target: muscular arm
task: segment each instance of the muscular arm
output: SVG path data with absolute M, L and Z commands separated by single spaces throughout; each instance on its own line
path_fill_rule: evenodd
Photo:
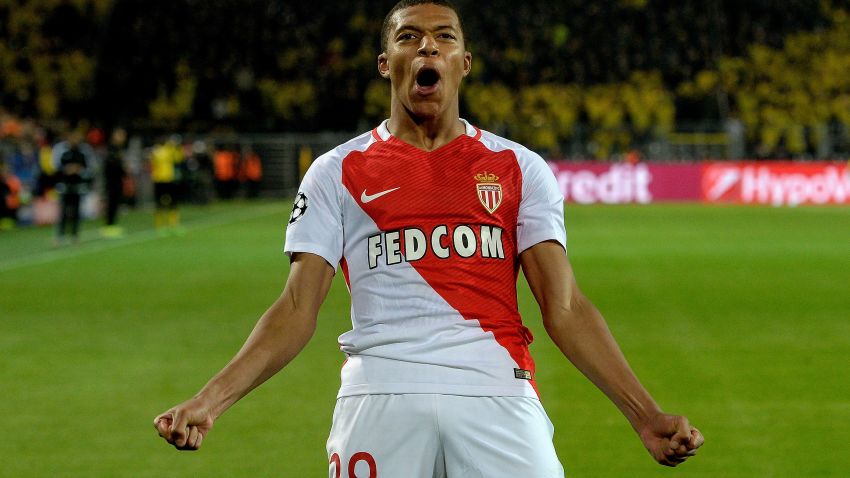
M 648 450 L 659 463 L 674 466 L 693 454 L 704 440 L 697 430 L 689 425 L 685 417 L 664 414 L 634 374 L 609 330 L 600 312 L 579 290 L 571 266 L 562 246 L 555 242 L 543 242 L 524 251 L 520 257 L 524 274 L 539 305 L 546 331 L 566 357 L 605 394 L 621 411 L 641 438 Z
M 302 253 L 294 256 L 289 277 L 283 292 L 263 315 L 241 349 L 227 365 L 207 383 L 195 397 L 156 417 L 154 424 L 162 437 L 179 449 L 197 449 L 214 422 L 223 412 L 237 401 L 283 368 L 302 350 L 314 333 L 318 311 L 327 294 L 333 278 L 333 269 L 322 257 L 307 253 Z

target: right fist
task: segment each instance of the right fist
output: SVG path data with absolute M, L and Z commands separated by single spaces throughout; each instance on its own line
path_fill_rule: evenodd
M 156 417 L 153 424 L 160 436 L 179 450 L 198 450 L 204 438 L 212 427 L 214 421 L 208 409 L 196 399 L 192 399 L 161 414 Z

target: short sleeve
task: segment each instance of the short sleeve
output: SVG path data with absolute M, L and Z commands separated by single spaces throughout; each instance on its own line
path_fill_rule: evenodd
M 317 159 L 308 170 L 301 184 L 293 204 L 293 208 L 287 225 L 284 252 L 289 255 L 299 252 L 307 252 L 322 256 L 334 269 L 338 265 L 343 253 L 343 238 L 341 182 L 341 170 L 340 163 L 332 152 Z
M 558 241 L 566 250 L 566 233 L 564 225 L 564 199 L 551 168 L 540 156 L 526 149 L 522 149 L 517 152 L 517 157 L 522 173 L 522 195 L 518 215 L 517 228 L 518 254 L 538 243 L 550 240 Z

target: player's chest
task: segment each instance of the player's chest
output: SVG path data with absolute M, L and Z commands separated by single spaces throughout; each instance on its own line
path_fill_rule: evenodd
M 513 155 L 485 154 L 459 151 L 456 155 L 447 154 L 430 157 L 378 156 L 350 162 L 343 170 L 343 183 L 349 195 L 348 206 L 368 216 L 380 229 L 447 224 L 490 224 L 514 228 L 522 190 L 522 176 Z

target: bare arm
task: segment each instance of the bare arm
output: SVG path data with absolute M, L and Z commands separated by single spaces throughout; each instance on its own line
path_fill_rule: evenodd
M 544 324 L 548 334 L 568 359 L 604 393 L 621 410 L 654 458 L 661 464 L 675 466 L 694 454 L 703 441 L 702 435 L 688 423 L 685 417 L 664 414 L 634 374 L 609 330 L 603 317 L 594 305 L 579 290 L 571 266 L 562 246 L 555 242 L 544 242 L 527 249 L 520 256 L 523 271 L 540 308 Z
M 281 295 L 262 316 L 241 349 L 227 365 L 207 383 L 196 396 L 156 417 L 153 423 L 160 435 L 177 448 L 191 450 L 197 449 L 217 418 L 234 403 L 279 371 L 293 359 L 306 345 L 314 333 L 318 311 L 326 296 L 332 282 L 334 270 L 322 257 L 302 252 L 294 257 L 289 277 Z

